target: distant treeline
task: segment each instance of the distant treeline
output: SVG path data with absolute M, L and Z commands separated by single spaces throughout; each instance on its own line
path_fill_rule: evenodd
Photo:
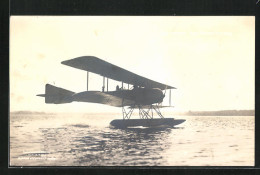
M 178 115 L 195 116 L 255 116 L 255 110 L 222 110 L 220 111 L 196 111 L 180 112 L 175 113 Z M 40 115 L 44 115 L 57 114 L 55 113 L 38 112 L 36 111 L 15 111 L 10 113 L 18 115 L 20 114 L 22 115 L 27 114 Z
M 31 114 L 38 115 L 49 114 L 53 114 L 51 113 L 40 112 L 32 111 L 15 111 L 10 113 L 15 114 Z
M 222 110 L 220 111 L 191 111 L 183 113 L 181 113 L 185 115 L 198 116 L 254 116 L 255 114 L 255 110 Z

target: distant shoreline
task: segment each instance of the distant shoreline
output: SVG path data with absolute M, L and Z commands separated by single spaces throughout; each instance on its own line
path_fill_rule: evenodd
M 10 114 L 28 114 L 41 115 L 54 114 L 56 113 L 48 113 L 44 112 L 30 111 L 12 111 L 14 112 L 10 112 Z
M 255 110 L 222 110 L 218 111 L 197 111 L 179 112 L 172 112 L 175 114 L 185 116 L 255 116 Z M 50 112 L 46 112 L 28 111 L 12 111 L 14 112 L 10 112 L 10 114 L 26 114 L 43 115 L 50 115 L 59 114 L 57 113 Z M 93 113 L 92 111 L 91 113 Z
M 255 110 L 222 110 L 218 111 L 190 111 L 181 113 L 177 113 L 180 115 L 195 116 L 255 116 Z

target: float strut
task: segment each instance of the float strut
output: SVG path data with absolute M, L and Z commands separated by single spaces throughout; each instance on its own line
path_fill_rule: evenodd
M 130 119 L 131 116 L 134 109 L 135 108 L 131 108 L 127 113 L 126 110 L 123 108 L 125 107 L 122 107 L 123 119 Z

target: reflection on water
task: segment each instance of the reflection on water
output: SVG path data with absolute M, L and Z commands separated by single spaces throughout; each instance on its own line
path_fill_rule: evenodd
M 145 129 L 133 128 L 125 130 L 105 128 L 102 130 L 95 128 L 91 128 L 87 125 L 70 125 L 65 128 L 49 128 L 41 129 L 43 136 L 44 150 L 51 150 L 61 159 L 68 157 L 74 156 L 73 165 L 89 166 L 102 165 L 143 165 L 160 165 L 162 162 L 160 153 L 169 147 L 170 143 L 168 139 L 171 129 L 167 128 L 157 129 L 151 129 L 147 128 Z M 64 135 L 70 135 L 70 138 L 64 137 Z
M 131 128 L 123 130 L 110 128 L 108 125 L 113 118 L 106 116 L 88 116 L 84 115 L 70 116 L 46 116 L 38 117 L 32 116 L 11 116 L 10 125 L 10 161 L 12 166 L 130 166 L 134 165 L 141 166 L 153 166 L 196 165 L 253 165 L 253 154 L 254 150 L 253 141 L 253 117 L 232 117 L 234 118 L 222 117 L 186 117 L 186 122 L 174 128 Z M 227 155 L 229 159 L 224 160 Z

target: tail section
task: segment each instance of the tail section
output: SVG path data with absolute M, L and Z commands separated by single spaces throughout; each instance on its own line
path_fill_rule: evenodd
M 72 97 L 73 94 L 75 94 L 74 92 L 61 88 L 48 84 L 46 84 L 45 89 L 45 94 L 40 94 L 36 96 L 38 96 L 45 97 L 45 103 L 58 104 L 67 103 L 71 103 L 73 101 L 71 97 Z

